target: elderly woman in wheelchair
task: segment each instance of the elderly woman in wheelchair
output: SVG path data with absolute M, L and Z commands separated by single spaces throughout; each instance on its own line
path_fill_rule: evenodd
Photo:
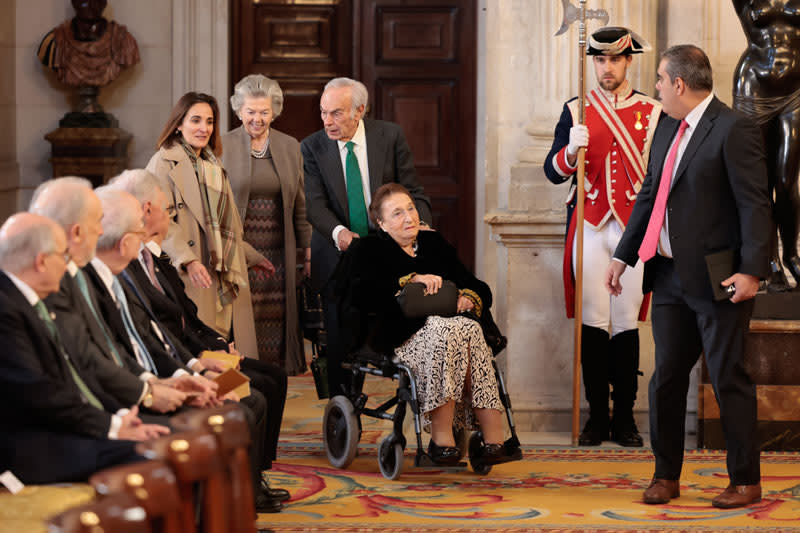
M 398 366 L 409 369 L 416 384 L 416 399 L 424 428 L 432 433 L 427 454 L 435 465 L 447 466 L 459 463 L 465 451 L 459 448 L 453 432 L 461 428 L 478 430 L 480 444 L 478 448 L 470 441 L 470 459 L 480 455 L 480 468 L 520 458 L 519 444 L 514 433 L 507 393 L 498 384 L 492 349 L 487 345 L 479 319 L 488 313 L 492 298 L 488 285 L 476 278 L 458 259 L 455 249 L 436 231 L 420 231 L 419 216 L 412 199 L 404 187 L 390 182 L 375 191 L 370 208 L 370 216 L 379 233 L 360 239 L 353 244 L 340 265 L 348 291 L 343 300 L 362 315 L 369 314 L 373 317 L 368 334 L 370 348 L 389 355 Z M 396 296 L 406 285 L 415 283 L 424 286 L 423 294 L 445 296 L 445 289 L 451 289 L 455 305 L 450 316 L 407 317 Z M 503 412 L 505 406 L 513 438 L 504 443 Z

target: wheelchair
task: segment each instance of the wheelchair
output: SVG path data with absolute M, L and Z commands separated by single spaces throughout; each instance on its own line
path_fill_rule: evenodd
M 426 451 L 422 441 L 421 411 L 417 398 L 417 382 L 412 370 L 396 359 L 393 353 L 377 353 L 364 344 L 361 348 L 351 352 L 342 366 L 352 374 L 352 382 L 346 394 L 337 395 L 331 398 L 325 408 L 322 427 L 323 441 L 327 457 L 332 466 L 342 469 L 347 468 L 356 456 L 361 434 L 361 415 L 392 421 L 392 432 L 380 442 L 377 455 L 379 468 L 385 478 L 395 480 L 401 475 L 404 461 L 404 451 L 407 444 L 403 426 L 408 406 L 412 411 L 417 447 L 414 462 L 415 467 L 452 468 L 435 463 Z M 503 444 L 503 458 L 490 463 L 483 459 L 484 440 L 480 429 L 470 434 L 463 428 L 453 434 L 460 453 L 459 462 L 454 466 L 464 468 L 467 463 L 461 460 L 467 455 L 472 470 L 479 475 L 487 475 L 491 470 L 493 465 L 522 459 L 522 454 L 514 423 L 510 400 L 503 377 L 493 356 L 492 363 L 511 436 Z M 367 405 L 368 397 L 363 391 L 363 385 L 366 374 L 391 379 L 397 382 L 397 388 L 394 396 L 380 405 L 371 407 Z M 325 346 L 315 346 L 315 353 L 325 353 Z M 492 346 L 495 357 L 504 346 L 504 337 L 502 347 Z M 316 336 L 316 340 L 324 342 L 325 333 Z

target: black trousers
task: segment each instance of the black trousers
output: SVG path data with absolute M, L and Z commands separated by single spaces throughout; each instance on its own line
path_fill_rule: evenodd
M 262 394 L 266 400 L 266 416 L 264 426 L 263 442 L 260 455 L 261 462 L 260 466 L 264 471 L 272 468 L 272 461 L 276 459 L 277 448 L 287 394 L 288 381 L 286 372 L 281 367 L 250 358 L 244 358 L 241 363 L 241 371 L 251 379 L 251 388 Z
M 753 300 L 734 304 L 728 301 L 716 302 L 694 298 L 684 293 L 672 260 L 657 256 L 654 281 L 652 317 L 655 346 L 655 370 L 649 385 L 651 443 L 656 460 L 655 477 L 676 480 L 680 477 L 684 452 L 686 402 L 690 373 L 700 354 L 704 353 L 714 392 L 720 408 L 722 426 L 727 446 L 727 468 L 731 483 L 738 485 L 759 483 L 760 479 L 760 449 L 755 437 L 757 410 L 755 385 L 743 366 L 745 336 L 754 305 Z
M 109 467 L 141 461 L 146 459 L 135 452 L 136 441 L 97 439 L 71 434 L 42 431 L 28 431 L 10 430 L 13 434 L 0 439 L 0 471 L 9 470 L 25 484 L 41 484 L 61 482 L 86 482 L 91 475 L 98 471 Z
M 251 446 L 250 451 L 251 469 L 254 486 L 254 494 L 258 495 L 261 479 L 261 473 L 263 461 L 264 438 L 265 434 L 267 410 L 267 404 L 263 395 L 257 390 L 251 390 L 251 394 L 240 401 L 239 404 L 243 409 L 251 435 Z

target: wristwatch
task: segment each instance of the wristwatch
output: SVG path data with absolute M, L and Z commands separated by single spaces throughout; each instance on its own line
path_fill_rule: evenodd
M 142 401 L 142 405 L 147 408 L 151 408 L 153 404 L 153 400 L 152 387 L 149 383 L 145 383 L 146 387 L 146 391 L 144 397 Z

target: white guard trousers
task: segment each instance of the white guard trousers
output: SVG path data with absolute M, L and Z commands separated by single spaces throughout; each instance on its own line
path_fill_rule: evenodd
M 616 297 L 609 294 L 604 285 L 607 269 L 623 231 L 617 220 L 612 217 L 601 228 L 595 229 L 584 221 L 584 230 L 582 323 L 589 326 L 606 330 L 611 324 L 611 336 L 629 330 L 637 328 L 638 315 L 643 298 L 642 285 L 644 265 L 640 260 L 635 268 L 627 267 L 620 280 L 623 287 L 622 293 Z M 574 238 L 572 252 L 573 275 L 576 269 L 576 261 L 577 239 Z

